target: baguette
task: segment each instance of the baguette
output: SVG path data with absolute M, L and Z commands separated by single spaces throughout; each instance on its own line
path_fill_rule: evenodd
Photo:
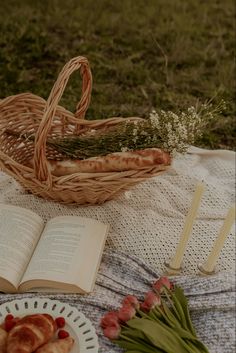
M 76 173 L 94 173 L 122 171 L 133 170 L 137 170 L 146 167 L 156 166 L 160 165 L 160 170 L 164 167 L 170 165 L 171 161 L 171 158 L 169 153 L 157 148 L 151 148 L 143 150 L 126 152 L 118 152 L 109 154 L 105 156 L 98 157 L 94 157 L 83 160 L 66 160 L 60 161 L 52 160 L 48 160 L 49 165 L 51 173 L 56 176 L 62 176 L 71 174 Z

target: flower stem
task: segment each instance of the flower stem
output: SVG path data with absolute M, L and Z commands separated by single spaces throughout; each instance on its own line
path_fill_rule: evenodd
M 167 287 L 165 286 L 163 287 L 164 291 L 165 295 L 166 295 L 167 299 L 176 315 L 177 318 L 180 322 L 181 320 L 181 319 L 180 315 L 176 309 L 176 308 L 174 304 L 169 295 L 168 291 L 169 291 Z M 170 292 L 172 295 L 171 291 Z

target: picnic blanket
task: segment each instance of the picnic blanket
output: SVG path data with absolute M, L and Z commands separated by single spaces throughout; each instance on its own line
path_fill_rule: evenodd
M 102 205 L 90 206 L 70 206 L 44 200 L 27 193 L 14 179 L 0 172 L 0 202 L 21 206 L 36 212 L 47 221 L 53 217 L 61 215 L 76 215 L 88 217 L 110 224 L 111 228 L 106 244 L 106 249 L 118 249 L 143 259 L 159 273 L 165 270 L 164 262 L 169 260 L 174 254 L 193 195 L 196 184 L 199 180 L 204 180 L 206 186 L 197 220 L 194 225 L 192 236 L 187 248 L 183 262 L 183 274 L 198 274 L 197 265 L 206 259 L 210 251 L 229 208 L 235 200 L 235 153 L 231 151 L 216 150 L 212 151 L 191 147 L 186 155 L 177 157 L 174 161 L 172 168 L 167 172 L 140 184 L 116 199 Z M 217 266 L 220 271 L 232 271 L 235 267 L 235 237 L 232 230 L 221 253 Z
M 104 252 L 94 291 L 92 294 L 86 296 L 66 294 L 40 294 L 40 297 L 47 297 L 65 302 L 77 307 L 81 311 L 91 320 L 96 329 L 99 339 L 100 348 L 98 353 L 116 353 L 124 351 L 107 340 L 102 334 L 99 324 L 101 318 L 107 311 L 116 310 L 121 304 L 121 302 L 125 295 L 132 294 L 136 295 L 141 300 L 143 300 L 144 293 L 150 290 L 152 282 L 159 277 L 159 273 L 154 270 L 148 265 L 140 259 L 131 255 L 113 249 L 109 249 Z M 235 286 L 233 273 L 225 272 L 221 272 L 219 275 L 207 277 L 191 276 L 173 277 L 173 281 L 183 288 L 188 298 L 193 322 L 199 337 L 206 345 L 211 353 L 231 353 L 235 352 Z M 38 294 L 5 295 L 0 293 L 0 304 L 15 299 L 39 296 Z

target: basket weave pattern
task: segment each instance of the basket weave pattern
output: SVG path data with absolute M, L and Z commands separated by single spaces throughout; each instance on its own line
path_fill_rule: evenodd
M 92 83 L 92 77 L 87 58 L 79 56 L 70 60 L 61 71 L 52 89 L 47 101 L 40 97 L 30 93 L 24 93 L 8 97 L 0 101 L 0 169 L 12 176 L 29 191 L 44 198 L 66 203 L 88 204 L 99 204 L 111 199 L 138 183 L 165 170 L 166 166 L 143 167 L 138 170 L 131 170 L 120 172 L 86 173 L 79 173 L 58 177 L 51 174 L 47 161 L 49 159 L 58 160 L 62 159 L 62 155 L 56 150 L 46 144 L 47 138 L 63 137 L 83 133 L 92 129 L 98 130 L 105 129 L 123 122 L 125 118 L 112 118 L 100 120 L 86 121 L 84 117 L 90 102 Z M 74 114 L 58 105 L 71 74 L 79 69 L 83 80 L 81 97 Z M 26 139 L 23 134 L 35 136 L 35 139 Z M 130 122 L 141 119 L 140 118 L 127 118 Z M 33 159 L 33 167 L 28 163 Z M 9 135 L 8 130 L 16 132 Z

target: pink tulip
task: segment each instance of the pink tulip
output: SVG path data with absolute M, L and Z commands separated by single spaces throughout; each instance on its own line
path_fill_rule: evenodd
M 160 306 L 161 304 L 161 300 L 160 296 L 155 294 L 153 291 L 150 291 L 146 293 L 145 297 L 144 302 L 149 309 L 150 310 L 157 305 Z
M 164 288 L 166 287 L 171 290 L 173 287 L 174 286 L 172 282 L 171 283 L 167 277 L 161 277 L 153 284 L 153 288 L 157 290 L 160 293 L 162 293 Z
M 118 316 L 118 312 L 109 312 L 102 317 L 100 324 L 102 328 L 105 328 L 111 326 L 117 325 L 119 321 Z
M 121 328 L 119 324 L 115 324 L 117 325 L 110 326 L 105 328 L 103 331 L 104 336 L 110 339 L 111 340 L 113 340 L 118 339 L 121 331 Z
M 135 309 L 139 309 L 140 305 L 139 301 L 138 301 L 137 297 L 136 297 L 132 295 L 127 295 L 122 302 L 123 305 L 132 305 Z
M 118 313 L 118 317 L 120 321 L 126 322 L 131 319 L 135 316 L 136 312 L 135 308 L 131 305 L 123 305 L 120 309 Z
M 148 313 L 150 311 L 150 307 L 144 302 L 140 304 L 140 307 L 141 311 L 146 312 L 144 313 Z

